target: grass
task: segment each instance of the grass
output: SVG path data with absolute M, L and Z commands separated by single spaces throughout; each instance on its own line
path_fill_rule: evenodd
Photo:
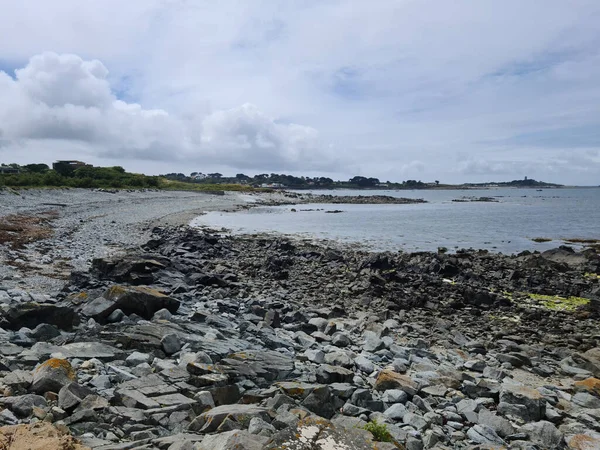
M 393 442 L 394 440 L 389 431 L 386 424 L 381 424 L 374 420 L 364 425 L 363 429 L 370 432 L 373 436 L 374 440 L 377 442 Z

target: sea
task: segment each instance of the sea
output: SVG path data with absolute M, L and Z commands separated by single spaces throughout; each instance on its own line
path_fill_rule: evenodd
M 327 204 L 309 204 L 278 206 L 259 206 L 236 212 L 210 212 L 193 220 L 192 225 L 226 230 L 234 234 L 251 234 L 262 233 L 286 235 L 313 240 L 330 240 L 378 251 L 434 251 L 443 246 L 450 252 L 465 248 L 483 249 L 506 254 L 537 250 L 542 251 L 565 244 L 565 239 L 600 239 L 600 188 L 527 189 L 509 188 L 493 188 L 477 190 L 376 190 L 301 191 L 305 193 L 341 195 L 382 195 L 424 199 L 428 203 L 399 205 Z M 497 202 L 454 201 L 462 198 L 492 197 Z M 533 242 L 534 238 L 551 239 L 547 242 Z M 333 210 L 343 211 L 340 213 L 326 213 Z M 250 203 L 255 198 L 247 196 Z

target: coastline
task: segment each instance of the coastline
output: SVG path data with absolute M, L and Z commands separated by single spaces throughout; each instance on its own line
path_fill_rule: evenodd
M 3 420 L 12 425 L 29 422 L 33 417 L 67 428 L 88 447 L 110 450 L 121 448 L 194 448 L 212 448 L 212 441 L 238 439 L 255 449 L 292 447 L 309 427 L 320 425 L 336 448 L 365 448 L 391 449 L 406 447 L 470 448 L 474 445 L 555 448 L 565 448 L 571 442 L 600 443 L 598 380 L 600 376 L 600 337 L 596 331 L 600 313 L 600 255 L 592 250 L 578 252 L 564 248 L 538 253 L 505 255 L 475 250 L 447 254 L 440 252 L 370 252 L 347 245 L 260 234 L 236 236 L 187 227 L 190 219 L 205 211 L 252 207 L 248 197 L 238 195 L 212 196 L 194 193 L 93 193 L 83 191 L 50 196 L 38 193 L 15 200 L 5 211 L 33 217 L 53 206 L 59 214 L 41 225 L 55 229 L 53 236 L 3 254 L 22 259 L 0 283 L 0 402 Z M 388 442 L 374 442 L 367 424 L 377 422 L 390 434 Z M 286 196 L 259 194 L 267 203 L 290 202 Z M 41 266 L 61 272 L 56 279 L 37 273 Z M 70 255 L 69 266 L 56 266 L 57 259 Z M 36 400 L 35 409 L 20 407 L 26 399 Z M 47 388 L 59 395 L 42 397 Z M 70 367 L 68 378 L 57 372 Z

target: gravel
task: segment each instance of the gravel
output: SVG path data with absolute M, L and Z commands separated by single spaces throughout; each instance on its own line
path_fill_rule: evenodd
M 157 225 L 177 226 L 189 223 L 193 218 L 207 211 L 234 209 L 253 201 L 254 194 L 226 193 L 222 195 L 198 192 L 168 191 L 119 191 L 114 193 L 82 189 L 40 189 L 15 191 L 0 189 L 0 218 L 13 214 L 35 215 L 47 211 L 56 211 L 59 217 L 51 223 L 55 233 L 51 239 L 30 244 L 24 249 L 16 251 L 0 244 L 0 291 L 16 288 L 39 290 L 52 294 L 59 291 L 71 270 L 86 270 L 93 258 L 108 256 L 140 245 L 148 239 L 150 230 Z M 272 196 L 261 194 L 261 198 Z

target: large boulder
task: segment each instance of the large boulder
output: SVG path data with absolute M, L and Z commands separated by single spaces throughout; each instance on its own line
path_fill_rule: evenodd
M 154 273 L 165 268 L 166 265 L 154 258 L 134 257 L 121 257 L 117 258 L 99 258 L 92 261 L 91 272 L 100 279 L 116 281 L 117 282 L 125 282 L 136 285 L 153 283 L 154 277 Z
M 166 309 L 172 313 L 176 312 L 180 306 L 180 302 L 154 289 L 144 286 L 134 286 L 136 287 L 115 285 L 110 288 L 100 297 L 84 305 L 81 310 L 82 314 L 100 321 L 105 321 L 111 313 L 118 309 L 122 311 L 126 314 L 130 314 L 134 313 L 146 319 L 151 319 L 156 312 L 162 309 Z
M 259 436 L 252 434 L 247 431 L 237 430 L 233 430 L 218 434 L 206 436 L 197 448 L 200 450 L 262 450 L 269 439 L 267 437 Z
M 6 309 L 0 316 L 0 327 L 11 330 L 18 330 L 24 327 L 34 329 L 41 324 L 49 324 L 65 330 L 70 330 L 73 326 L 78 324 L 79 320 L 77 315 L 73 309 L 69 307 L 42 303 L 30 302 L 13 305 Z
M 397 448 L 393 443 L 373 442 L 373 436 L 369 432 L 356 427 L 345 428 L 343 427 L 339 428 L 332 423 L 321 418 L 309 417 L 298 422 L 298 426 L 285 429 L 274 436 L 264 448 L 272 450 L 279 449 L 296 449 L 301 450 L 305 449 L 318 450 L 340 449 L 341 450 L 365 450 Z
M 58 393 L 64 385 L 65 386 L 76 379 L 76 375 L 74 370 L 69 362 L 65 360 L 55 358 L 51 358 L 40 365 L 34 370 L 33 377 L 33 382 L 31 387 L 31 391 L 41 394 L 49 391 Z
M 224 405 L 213 408 L 195 418 L 193 422 L 189 425 L 189 429 L 193 431 L 198 431 L 202 433 L 208 433 L 216 431 L 222 423 L 226 420 L 243 424 L 247 426 L 252 418 L 257 417 L 270 422 L 270 417 L 267 409 L 255 405 L 237 404 L 231 405 Z

